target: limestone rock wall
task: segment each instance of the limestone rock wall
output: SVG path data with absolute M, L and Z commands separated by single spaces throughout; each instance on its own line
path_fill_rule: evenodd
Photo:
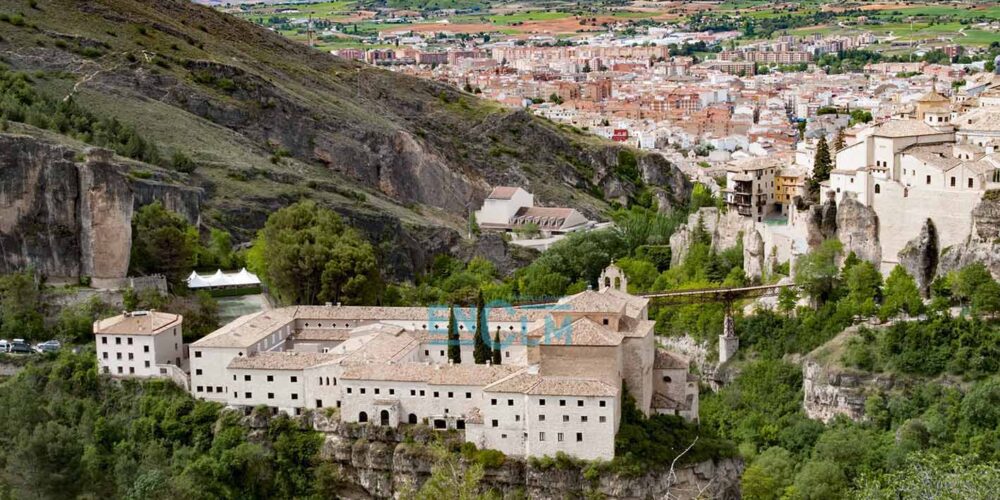
M 202 191 L 154 179 L 139 179 L 128 175 L 131 168 L 130 163 L 114 158 L 110 152 L 93 148 L 85 154 L 74 149 L 27 136 L 0 134 L 0 273 L 32 267 L 55 281 L 76 279 L 80 276 L 93 276 L 96 285 L 111 284 L 126 276 L 131 245 L 131 220 L 134 209 L 159 199 L 167 208 L 183 215 L 193 223 L 198 224 Z
M 530 499 L 551 500 L 580 497 L 597 493 L 608 499 L 625 499 L 668 498 L 685 499 L 703 498 L 736 499 L 740 497 L 740 479 L 744 466 L 741 459 L 724 459 L 703 462 L 679 468 L 672 477 L 664 470 L 637 477 L 626 477 L 604 472 L 596 481 L 585 478 L 582 470 L 576 468 L 560 469 L 553 467 L 542 469 L 531 466 L 525 461 L 508 457 L 504 464 L 496 468 L 487 468 L 483 480 L 485 486 L 505 491 L 523 491 Z M 327 435 L 326 442 L 321 453 L 324 460 L 333 461 L 338 467 L 343 484 L 342 499 L 391 498 L 404 490 L 418 488 L 430 475 L 434 460 L 424 445 L 432 440 L 434 431 L 415 427 L 407 439 L 402 431 L 371 426 L 344 425 L 333 419 L 315 416 L 313 425 Z
M 804 396 L 803 405 L 806 413 L 810 418 L 827 422 L 839 415 L 844 415 L 854 420 L 861 420 L 864 416 L 865 401 L 869 395 L 881 391 L 888 391 L 894 387 L 895 381 L 891 375 L 865 373 L 824 366 L 814 360 L 806 359 L 803 363 L 803 384 Z
M 853 252 L 861 259 L 879 266 L 881 262 L 881 247 L 879 243 L 879 220 L 873 209 L 864 205 L 857 200 L 855 193 L 847 193 L 836 210 L 836 234 L 838 239 L 844 246 L 844 254 Z
M 977 262 L 983 263 L 991 272 L 995 278 L 1000 278 L 1000 191 L 989 191 L 972 211 L 973 227 L 970 237 L 965 243 L 944 248 L 941 253 L 938 272 L 942 274 L 964 267 Z
M 930 285 L 937 273 L 939 253 L 938 233 L 935 224 L 928 218 L 924 223 L 918 236 L 906 244 L 898 254 L 899 262 L 916 281 L 923 294 L 928 295 Z

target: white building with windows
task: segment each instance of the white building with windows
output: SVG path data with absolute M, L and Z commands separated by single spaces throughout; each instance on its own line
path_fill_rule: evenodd
M 405 307 L 297 306 L 274 309 L 241 317 L 190 345 L 190 392 L 197 397 L 237 407 L 265 406 L 295 415 L 309 409 L 338 408 L 341 421 L 386 426 L 426 424 L 435 429 L 457 429 L 479 447 L 497 449 L 514 456 L 541 456 L 564 452 L 584 459 L 611 459 L 621 413 L 622 393 L 626 386 L 641 412 L 673 414 L 697 420 L 698 402 L 697 379 L 689 375 L 688 359 L 657 349 L 645 298 L 628 295 L 624 273 L 612 264 L 601 274 L 599 289 L 581 292 L 544 307 L 496 307 L 487 310 L 488 339 L 500 338 L 498 365 L 473 363 L 475 311 L 455 309 L 462 343 L 460 363 L 447 360 L 448 310 Z M 134 361 L 140 366 L 145 343 L 114 340 L 141 327 L 134 314 L 99 322 L 98 356 L 113 376 L 123 362 Z M 174 323 L 179 334 L 180 317 L 164 314 L 149 327 L 159 335 L 171 336 Z
M 171 378 L 184 382 L 183 386 L 187 387 L 183 369 L 186 362 L 185 347 L 183 343 L 182 328 L 183 318 L 179 315 L 153 311 L 132 311 L 98 321 L 93 324 L 99 370 L 102 373 L 120 377 L 158 377 Z

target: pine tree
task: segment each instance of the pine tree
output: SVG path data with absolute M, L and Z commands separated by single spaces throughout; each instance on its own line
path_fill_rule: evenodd
M 832 168 L 832 163 L 828 144 L 826 140 L 825 136 L 821 136 L 817 145 L 813 170 L 813 174 L 810 180 L 810 190 L 814 193 L 819 192 L 819 186 L 821 182 L 829 179 Z
M 839 128 L 833 144 L 833 152 L 837 152 L 844 148 L 845 145 L 844 130 L 843 128 Z
M 501 350 L 501 346 L 499 334 L 499 331 L 495 333 L 492 351 L 492 364 L 498 366 L 502 364 Z
M 460 338 L 454 311 L 452 307 L 450 310 L 448 328 L 448 359 L 454 364 L 460 364 L 461 360 Z
M 492 354 L 491 349 L 487 344 L 489 332 L 486 317 L 485 303 L 482 290 L 480 290 L 477 298 L 476 309 L 477 314 L 476 323 L 476 330 L 474 340 L 474 360 L 476 364 L 486 364 L 490 359 Z

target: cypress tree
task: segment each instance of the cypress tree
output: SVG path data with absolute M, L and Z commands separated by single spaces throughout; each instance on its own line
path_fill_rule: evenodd
M 474 338 L 474 360 L 476 364 L 484 364 L 491 359 L 491 349 L 487 344 L 489 331 L 487 326 L 485 304 L 482 291 L 480 290 L 477 298 L 476 309 L 477 316 L 476 319 L 476 330 Z
M 834 153 L 844 148 L 845 147 L 844 128 L 839 128 L 833 144 L 833 151 Z
M 832 164 L 829 147 L 827 142 L 825 136 L 821 136 L 817 145 L 813 170 L 813 174 L 810 180 L 810 190 L 814 193 L 819 192 L 819 185 L 821 182 L 829 179 L 832 168 Z
M 453 306 L 450 310 L 448 329 L 448 357 L 451 362 L 458 365 L 461 361 L 461 357 L 460 338 L 454 311 Z
M 492 353 L 492 364 L 498 366 L 502 364 L 501 350 L 501 346 L 499 334 L 499 331 L 495 333 L 493 346 Z

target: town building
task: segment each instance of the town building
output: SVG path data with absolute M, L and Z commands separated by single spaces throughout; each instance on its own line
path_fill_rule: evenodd
M 761 222 L 774 212 L 781 211 L 781 207 L 776 204 L 780 201 L 776 196 L 777 192 L 776 179 L 780 174 L 781 170 L 790 164 L 790 160 L 783 156 L 768 156 L 748 158 L 732 162 L 726 166 L 726 188 L 722 191 L 726 205 L 744 217 L 749 217 L 757 222 Z
M 93 325 L 96 346 L 98 365 L 100 373 L 123 377 L 163 377 L 183 381 L 183 386 L 187 388 L 184 370 L 187 359 L 182 332 L 183 319 L 180 315 L 154 311 L 131 311 L 97 321 Z
M 594 228 L 595 224 L 573 208 L 534 206 L 534 196 L 520 187 L 499 186 L 492 189 L 491 193 L 487 196 L 481 209 L 475 212 L 475 220 L 481 229 L 523 233 L 512 242 L 532 247 L 534 243 L 540 243 L 542 251 L 550 244 L 569 233 Z
M 344 422 L 382 426 L 425 424 L 438 430 L 455 429 L 481 448 L 497 449 L 514 456 L 552 456 L 560 452 L 586 459 L 611 459 L 622 411 L 623 391 L 627 390 L 643 413 L 672 414 L 695 420 L 698 414 L 698 385 L 686 358 L 656 347 L 653 321 L 648 319 L 648 299 L 628 294 L 625 275 L 614 263 L 602 272 L 598 288 L 562 298 L 546 307 L 499 307 L 486 310 L 486 336 L 500 353 L 501 364 L 474 364 L 473 355 L 476 311 L 455 309 L 461 341 L 461 362 L 447 359 L 448 308 L 340 306 L 291 306 L 242 316 L 190 345 L 190 392 L 196 397 L 242 408 L 263 406 L 293 414 L 329 408 Z M 114 341 L 123 331 L 135 336 L 143 327 L 171 339 L 175 327 L 179 338 L 180 316 L 158 314 L 154 317 L 131 314 L 100 321 L 96 328 L 100 360 L 106 351 L 123 353 L 121 362 L 113 354 L 105 363 L 117 368 L 105 371 L 113 375 L 126 356 L 141 364 L 144 343 Z

